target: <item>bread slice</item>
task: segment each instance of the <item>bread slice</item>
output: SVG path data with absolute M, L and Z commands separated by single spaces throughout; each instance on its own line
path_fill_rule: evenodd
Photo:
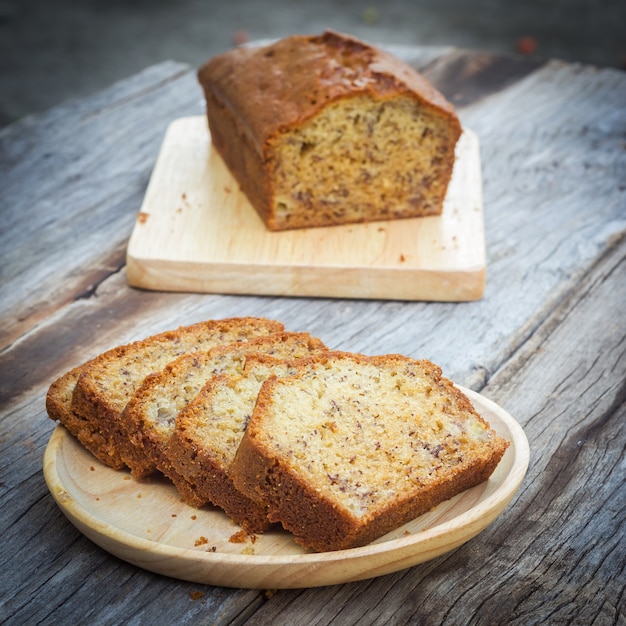
M 279 521 L 304 546 L 320 552 L 362 546 L 435 507 L 439 503 L 489 478 L 508 446 L 477 413 L 466 396 L 441 374 L 440 368 L 428 361 L 418 361 L 398 355 L 375 357 L 347 354 L 331 354 L 314 359 L 314 363 L 296 376 L 265 381 L 259 393 L 257 403 L 230 470 L 236 488 L 261 505 L 268 505 L 270 521 Z
M 300 368 L 309 361 L 305 358 L 287 361 L 263 355 L 251 355 L 246 358 L 242 375 L 224 374 L 212 378 L 189 404 L 177 415 L 175 427 L 166 450 L 166 454 L 175 471 L 189 483 L 197 497 L 222 508 L 230 518 L 251 533 L 265 531 L 269 525 L 266 507 L 247 497 L 235 488 L 230 477 L 230 468 L 255 405 L 259 391 L 264 381 L 271 376 L 281 377 L 297 374 Z
M 124 432 L 119 444 L 124 459 L 135 478 L 145 478 L 158 469 L 172 480 L 187 502 L 197 507 L 206 503 L 184 479 L 178 475 L 167 457 L 166 451 L 178 415 L 210 379 L 219 374 L 228 372 L 237 374 L 243 371 L 247 354 L 266 354 L 284 358 L 295 358 L 328 351 L 326 347 L 319 339 L 313 338 L 307 333 L 294 333 L 284 332 L 238 344 L 224 346 L 208 351 L 182 356 L 169 364 L 161 371 L 147 377 L 129 402 L 120 421 Z
M 118 420 L 126 404 L 145 376 L 154 371 L 159 370 L 167 363 L 182 354 L 206 349 L 229 342 L 242 341 L 283 331 L 285 326 L 279 322 L 262 318 L 247 317 L 206 321 L 158 334 L 137 342 L 114 348 L 71 370 L 52 383 L 47 394 L 46 405 L 49 417 L 60 422 L 99 460 L 112 468 L 119 469 L 126 467 L 115 442 L 119 437 Z

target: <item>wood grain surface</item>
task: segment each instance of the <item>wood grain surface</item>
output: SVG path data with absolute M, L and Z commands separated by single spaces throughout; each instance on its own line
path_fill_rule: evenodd
M 94 96 L 21 121 L 0 132 L 0 302 L 0 532 L 0 621 L 9 624 L 519 624 L 622 624 L 626 622 L 625 426 L 626 422 L 626 245 L 625 128 L 626 77 L 622 72 L 551 61 L 538 62 L 451 49 L 396 48 L 397 52 L 422 70 L 456 102 L 462 122 L 481 138 L 488 285 L 481 301 L 458 303 L 163 293 L 129 288 L 125 268 L 125 250 L 168 124 L 175 118 L 202 114 L 202 101 L 192 68 L 170 62 L 155 66 Z M 532 452 L 528 474 L 512 503 L 488 529 L 464 545 L 427 563 L 373 579 L 328 587 L 267 592 L 200 585 L 150 573 L 108 555 L 69 523 L 48 491 L 42 473 L 44 451 L 55 426 L 45 415 L 44 398 L 49 384 L 63 372 L 109 347 L 200 319 L 250 314 L 278 318 L 292 330 L 309 330 L 332 347 L 370 353 L 398 352 L 438 362 L 447 376 L 493 400 L 517 418 L 527 434 Z

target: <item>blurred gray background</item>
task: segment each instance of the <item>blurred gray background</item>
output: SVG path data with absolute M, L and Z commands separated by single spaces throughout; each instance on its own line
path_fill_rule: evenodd
M 520 2 L 501 0 L 310 0 L 305 2 L 275 0 L 0 0 L 0 125 L 6 125 L 26 115 L 42 111 L 68 99 L 89 95 L 150 65 L 170 58 L 197 66 L 211 56 L 248 40 L 276 38 L 295 33 L 316 33 L 328 28 L 349 32 L 373 43 L 456 46 L 509 54 L 526 54 L 625 70 L 626 58 L 626 0 L 527 0 Z

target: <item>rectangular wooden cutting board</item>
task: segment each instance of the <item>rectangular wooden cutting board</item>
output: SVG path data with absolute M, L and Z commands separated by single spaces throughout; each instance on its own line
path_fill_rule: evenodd
M 455 167 L 441 216 L 269 233 L 212 146 L 205 116 L 195 116 L 173 120 L 167 131 L 127 248 L 127 272 L 129 285 L 153 290 L 238 294 L 413 300 L 464 301 L 480 299 L 484 293 L 486 266 L 479 143 L 475 134 L 466 128 L 458 144 Z

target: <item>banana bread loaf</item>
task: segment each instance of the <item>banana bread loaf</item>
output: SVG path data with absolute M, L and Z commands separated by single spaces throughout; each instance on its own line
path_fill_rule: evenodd
M 329 31 L 317 36 L 292 36 L 262 48 L 240 47 L 214 57 L 200 68 L 197 76 L 205 94 L 208 120 L 213 144 L 270 231 L 440 214 L 455 160 L 455 146 L 462 129 L 453 107 L 421 74 L 392 55 L 347 35 Z
M 263 506 L 268 506 L 270 521 L 280 521 L 302 545 L 320 552 L 362 546 L 424 513 L 441 502 L 489 478 L 508 446 L 480 417 L 466 397 L 432 363 L 395 355 L 374 357 L 346 354 L 330 354 L 315 358 L 313 365 L 293 377 L 268 379 L 261 388 L 255 408 L 230 470 L 235 486 Z
M 46 404 L 49 417 L 62 423 L 94 456 L 107 465 L 120 470 L 125 464 L 119 452 L 118 443 L 121 436 L 119 419 L 127 402 L 146 376 L 152 372 L 159 370 L 179 355 L 200 350 L 206 350 L 221 344 L 242 341 L 283 331 L 284 325 L 273 320 L 249 317 L 207 321 L 165 332 L 137 342 L 114 348 L 70 371 L 51 384 L 47 395 Z

